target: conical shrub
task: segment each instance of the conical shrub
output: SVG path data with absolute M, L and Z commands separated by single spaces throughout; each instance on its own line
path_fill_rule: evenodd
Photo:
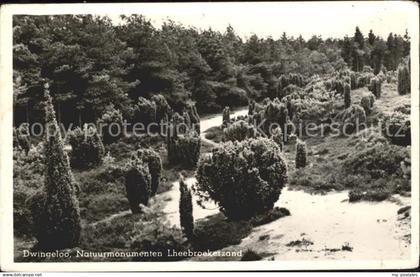
M 408 66 L 404 64 L 403 64 L 398 67 L 398 93 L 401 95 L 409 94 L 411 89 L 410 86 L 411 86 L 410 81 L 410 72 Z
M 151 194 L 151 177 L 148 165 L 141 160 L 134 156 L 126 165 L 124 169 L 125 173 L 125 184 L 127 196 L 129 203 L 131 209 L 133 213 L 140 213 L 141 209 L 140 204 L 147 205 Z
M 296 164 L 296 168 L 302 168 L 306 167 L 307 159 L 306 143 L 298 139 L 296 143 L 296 158 L 295 160 Z
M 179 205 L 180 220 L 180 224 L 185 235 L 188 239 L 189 239 L 193 238 L 194 232 L 193 206 L 192 202 L 192 198 L 191 191 L 185 183 L 183 179 L 181 179 L 179 185 L 180 194 Z
M 347 82 L 344 86 L 344 103 L 346 108 L 350 107 L 351 103 L 351 96 L 350 91 L 351 93 L 350 86 Z
M 162 162 L 160 157 L 158 153 L 152 149 L 151 148 L 147 148 L 145 149 L 141 149 L 137 150 L 137 151 L 134 158 L 138 158 L 139 159 L 144 163 L 148 165 L 149 171 L 151 178 L 151 195 L 155 195 L 157 191 L 159 185 L 162 168 Z
M 48 84 L 46 84 L 45 95 L 46 100 L 45 107 L 45 119 L 47 130 L 44 143 L 46 168 L 43 194 L 38 198 L 39 202 L 35 210 L 31 211 L 34 217 L 35 231 L 35 236 L 38 241 L 38 248 L 48 250 L 70 248 L 78 245 L 80 238 L 81 229 L 79 203 L 76 195 L 77 191 L 77 185 L 71 171 L 68 157 L 64 150 L 64 146 L 58 125 L 56 119 L 51 97 L 48 90 Z
M 230 115 L 230 109 L 229 107 L 225 107 L 223 111 L 222 120 L 222 125 L 223 127 L 227 127 L 230 123 L 231 122 Z

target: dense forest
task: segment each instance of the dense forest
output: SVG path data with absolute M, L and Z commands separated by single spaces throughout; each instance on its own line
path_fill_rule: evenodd
M 394 70 L 410 50 L 410 42 L 407 33 L 403 36 L 390 33 L 386 39 L 379 37 L 371 30 L 365 36 L 357 26 L 353 37 L 323 39 L 315 35 L 308 40 L 298 37 L 288 36 L 284 31 L 280 39 L 260 38 L 254 34 L 245 40 L 239 37 L 231 26 L 227 26 L 226 31 L 204 30 L 184 26 L 169 20 L 159 28 L 154 27 L 148 19 L 140 15 L 122 16 L 122 23 L 116 27 L 109 18 L 89 15 L 43 16 L 22 16 L 14 16 L 13 38 L 14 88 L 15 124 L 26 122 L 42 122 L 42 80 L 50 81 L 50 89 L 57 111 L 58 121 L 66 125 L 73 123 L 80 126 L 86 122 L 95 122 L 111 104 L 121 110 L 125 119 L 134 120 L 138 97 L 150 98 L 157 94 L 163 95 L 174 110 L 179 112 L 192 100 L 201 114 L 219 111 L 226 106 L 242 106 L 247 104 L 249 98 L 260 100 L 266 97 L 274 98 L 279 95 L 281 88 L 280 76 L 291 73 L 301 74 L 305 78 L 315 75 L 329 74 L 348 68 L 359 73 L 369 66 L 376 75 L 381 71 Z

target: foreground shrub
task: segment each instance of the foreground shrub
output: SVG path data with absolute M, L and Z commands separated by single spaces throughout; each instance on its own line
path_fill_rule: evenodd
M 297 140 L 296 145 L 296 159 L 295 157 L 296 168 L 302 168 L 306 166 L 307 156 L 306 147 L 306 143 L 300 140 Z
M 181 179 L 179 185 L 180 194 L 179 205 L 180 220 L 180 224 L 184 233 L 188 239 L 189 239 L 193 238 L 194 232 L 194 227 L 193 208 L 191 191 L 190 190 L 185 183 L 183 179 Z
M 83 130 L 78 127 L 70 132 L 69 131 L 68 137 L 68 141 L 72 148 L 70 159 L 71 165 L 72 167 L 81 169 L 84 168 L 89 168 L 101 164 L 105 151 L 104 146 L 101 139 L 99 135 L 94 127 L 90 127 L 88 128 L 85 124 Z
M 407 65 L 403 64 L 398 67 L 398 78 L 397 76 L 398 82 L 398 93 L 401 95 L 409 94 L 411 89 L 410 75 L 410 71 Z
M 189 246 L 180 229 L 175 227 L 171 227 L 168 223 L 162 221 L 162 217 L 156 216 L 150 216 L 150 218 L 146 218 L 138 221 L 135 223 L 133 232 L 131 234 L 131 250 L 138 252 L 161 252 L 163 257 L 142 257 L 134 258 L 135 261 L 154 261 L 158 260 L 163 261 L 173 261 L 185 259 L 185 257 L 179 256 L 169 256 L 168 253 L 173 251 L 178 252 L 189 250 Z
M 123 135 L 123 127 L 122 129 L 123 120 L 122 113 L 118 110 L 113 107 L 108 107 L 107 111 L 106 111 L 98 121 L 96 126 L 99 126 L 99 131 L 103 138 L 103 142 L 106 144 L 110 144 L 120 139 Z
M 124 170 L 125 174 L 125 184 L 127 196 L 131 209 L 133 213 L 140 213 L 141 209 L 140 204 L 147 206 L 151 193 L 151 178 L 148 165 L 138 158 L 134 156 L 125 166 Z
M 206 199 L 210 198 L 219 204 L 223 213 L 228 217 L 232 219 L 238 219 L 249 218 L 254 215 L 262 213 L 272 209 L 274 204 L 278 199 L 281 191 L 287 179 L 287 171 L 286 164 L 281 154 L 280 148 L 270 139 L 260 138 L 262 139 L 251 139 L 240 142 L 227 142 L 214 149 L 211 156 L 207 156 L 201 159 L 198 167 L 196 188 L 200 196 Z
M 71 171 L 68 157 L 64 150 L 64 146 L 56 119 L 51 97 L 47 89 L 45 92 L 46 103 L 45 105 L 46 123 L 52 131 L 50 135 L 46 135 L 44 144 L 46 169 L 44 186 L 42 192 L 37 195 L 36 200 L 37 204 L 31 205 L 33 210 L 35 232 L 34 234 L 38 241 L 37 248 L 48 250 L 70 248 L 76 246 L 79 242 L 81 229 L 79 203 L 76 194 L 77 186 Z
M 155 195 L 157 191 L 159 184 L 162 168 L 162 162 L 160 156 L 157 152 L 150 148 L 143 148 L 136 151 L 135 156 L 139 159 L 144 163 L 148 165 L 149 172 L 151 177 L 151 195 Z
M 248 249 L 244 254 L 241 259 L 241 261 L 255 261 L 262 260 L 263 257 L 255 252 L 251 250 Z
M 386 115 L 383 119 L 381 127 L 383 135 L 392 143 L 397 145 L 406 146 L 411 144 L 411 124 L 409 115 L 398 112 L 393 112 L 392 114 Z
M 253 138 L 257 137 L 257 131 L 253 126 L 242 120 L 238 120 L 240 121 L 236 121 L 223 130 L 223 137 L 224 141 L 242 141 L 249 138 Z

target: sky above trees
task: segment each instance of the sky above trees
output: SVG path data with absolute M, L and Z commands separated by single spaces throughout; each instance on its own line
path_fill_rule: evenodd
M 239 4 L 229 3 L 193 3 L 164 4 L 144 5 L 139 9 L 139 13 L 150 19 L 155 27 L 159 28 L 163 22 L 169 19 L 187 26 L 191 25 L 197 28 L 206 29 L 210 27 L 217 31 L 224 31 L 229 24 L 233 27 L 239 36 L 245 39 L 254 33 L 261 37 L 271 36 L 275 39 L 280 37 L 284 31 L 291 36 L 297 37 L 301 34 L 304 39 L 308 39 L 313 35 L 320 35 L 324 38 L 350 36 L 354 34 L 354 26 L 359 26 L 362 31 L 366 33 L 372 28 L 379 35 L 385 37 L 391 32 L 403 35 L 410 24 L 408 14 L 415 9 L 414 3 L 406 2 L 372 2 L 357 3 L 351 2 L 327 3 L 243 3 Z M 108 14 L 117 25 L 120 21 L 118 14 Z

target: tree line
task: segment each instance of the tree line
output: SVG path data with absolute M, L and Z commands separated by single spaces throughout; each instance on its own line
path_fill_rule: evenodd
M 111 107 L 121 111 L 124 118 L 130 120 L 134 119 L 139 96 L 148 99 L 157 95 L 163 96 L 174 110 L 180 112 L 190 103 L 195 102 L 199 114 L 221 111 L 224 106 L 235 106 L 247 104 L 249 98 L 260 100 L 266 97 L 274 98 L 281 85 L 280 76 L 288 74 L 300 74 L 305 77 L 327 74 L 350 68 L 354 71 L 362 71 L 364 66 L 372 67 L 375 74 L 388 70 L 396 70 L 399 63 L 410 52 L 410 39 L 407 33 L 403 36 L 390 33 L 386 41 L 371 30 L 365 37 L 357 26 L 353 37 L 321 39 L 318 35 L 306 40 L 300 36 L 295 38 L 284 33 L 279 39 L 261 38 L 254 34 L 246 39 L 241 39 L 229 25 L 224 32 L 187 27 L 169 20 L 162 25 L 160 29 L 154 27 L 148 19 L 141 15 L 121 16 L 122 23 L 116 26 L 108 17 L 87 15 L 32 16 L 20 15 L 13 18 L 14 119 L 16 125 L 23 122 L 43 122 L 43 83 L 46 79 L 50 84 L 50 89 L 57 114 L 57 120 L 65 125 L 72 123 L 80 126 L 87 122 L 95 122 Z

